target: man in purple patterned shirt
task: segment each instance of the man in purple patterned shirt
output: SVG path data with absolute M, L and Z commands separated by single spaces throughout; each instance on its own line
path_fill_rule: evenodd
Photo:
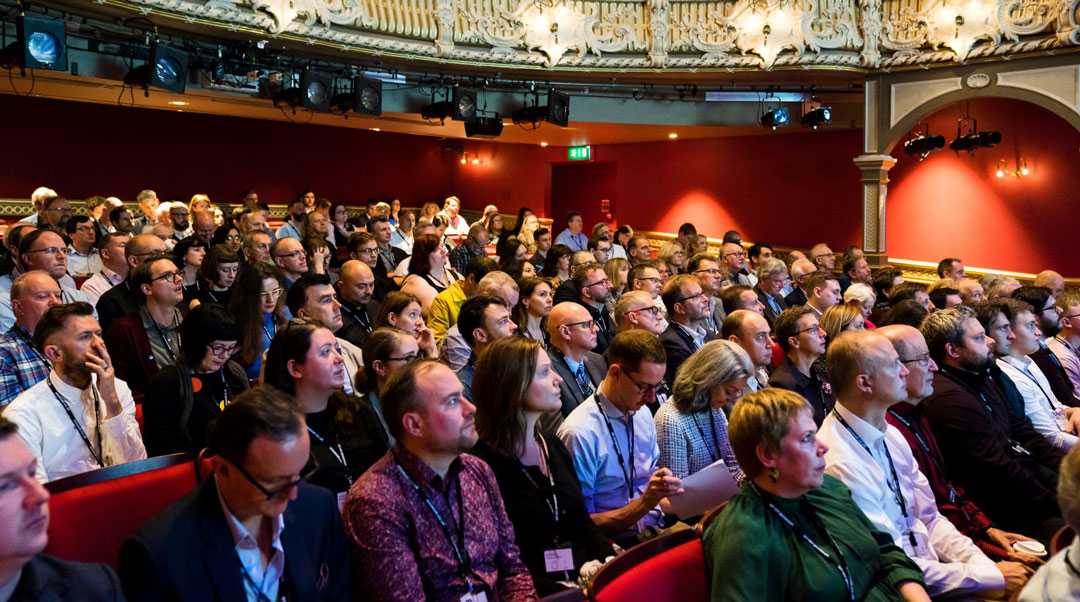
M 475 407 L 462 396 L 463 387 L 449 367 L 435 360 L 421 360 L 404 367 L 391 377 L 381 398 L 383 413 L 398 445 L 369 469 L 350 489 L 344 512 L 346 531 L 354 543 L 356 567 L 355 576 L 368 600 L 515 601 L 538 600 L 531 577 L 521 559 L 493 472 L 485 462 L 465 452 L 478 441 L 473 419 Z

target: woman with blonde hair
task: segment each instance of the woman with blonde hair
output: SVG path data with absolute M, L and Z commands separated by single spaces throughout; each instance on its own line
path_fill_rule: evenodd
M 849 330 L 865 330 L 865 320 L 860 309 L 852 304 L 844 303 L 829 307 L 821 316 L 820 327 L 826 331 L 826 347 L 843 332 Z
M 669 277 L 685 272 L 686 258 L 687 260 L 686 250 L 676 241 L 669 241 L 660 248 L 657 261 L 662 262 L 668 266 Z
M 876 303 L 876 294 L 873 288 L 869 285 L 862 283 L 852 283 L 844 292 L 843 299 L 845 304 L 853 305 L 861 311 L 864 321 L 868 321 Z M 867 324 L 867 328 L 873 328 L 873 324 Z
M 530 255 L 536 252 L 535 232 L 540 228 L 540 222 L 536 215 L 531 213 L 525 216 L 524 221 L 517 236 L 518 239 L 525 244 Z
M 612 287 L 609 302 L 610 307 L 613 308 L 618 299 L 626 290 L 628 283 L 628 277 L 630 266 L 628 260 L 624 258 L 613 258 L 604 263 L 604 271 L 610 282 Z
M 715 340 L 705 344 L 678 368 L 671 397 L 659 408 L 654 418 L 660 455 L 660 465 L 669 468 L 675 477 L 684 478 L 722 459 L 734 478 L 741 479 L 742 474 L 728 440 L 728 426 L 725 412 L 742 396 L 753 373 L 753 366 L 747 353 L 739 345 L 727 340 Z
M 826 446 L 819 441 L 810 403 L 795 392 L 777 388 L 747 394 L 736 403 L 729 420 L 728 434 L 735 456 L 746 477 L 741 490 L 704 531 L 705 563 L 713 600 L 798 600 L 802 602 L 871 601 L 929 601 L 920 568 L 894 543 L 891 535 L 877 530 L 856 505 L 846 485 L 824 472 Z

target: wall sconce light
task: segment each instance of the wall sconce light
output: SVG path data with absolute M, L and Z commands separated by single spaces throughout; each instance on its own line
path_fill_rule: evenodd
M 1027 177 L 1030 173 L 1030 168 L 1025 158 L 1021 157 L 1017 159 L 1015 169 L 1009 170 L 1006 159 L 1003 158 L 999 160 L 995 176 L 1000 179 L 1010 175 L 1017 177 Z
M 732 20 L 738 33 L 737 38 L 738 47 L 747 52 L 752 52 L 761 58 L 765 69 L 771 69 L 781 51 L 787 48 L 798 48 L 803 44 L 802 26 L 803 13 L 800 3 L 783 0 L 745 0 L 736 5 Z
M 994 38 L 997 34 L 997 21 L 995 15 L 996 2 L 989 0 L 941 0 L 940 4 L 930 11 L 929 28 L 929 38 L 936 47 L 946 46 L 955 52 L 960 63 L 965 61 L 973 46 L 978 40 Z

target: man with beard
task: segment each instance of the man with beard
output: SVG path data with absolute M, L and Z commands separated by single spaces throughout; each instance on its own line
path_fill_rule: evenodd
M 293 199 L 288 206 L 288 216 L 283 226 L 278 229 L 276 233 L 276 239 L 293 238 L 299 240 L 303 240 L 302 230 L 303 224 L 306 214 L 306 208 L 304 196 Z
M 1071 382 L 1063 364 L 1048 346 L 1048 342 L 1060 334 L 1063 326 L 1063 315 L 1050 288 L 1039 286 L 1023 286 L 1012 292 L 1012 298 L 1022 301 L 1032 306 L 1042 337 L 1038 342 L 1038 349 L 1029 355 L 1048 380 L 1053 393 L 1063 404 L 1075 407 L 1080 406 L 1080 399 L 1075 396 Z
M 382 409 L 397 445 L 373 466 L 350 488 L 344 511 L 346 530 L 354 545 L 358 581 L 367 597 L 403 600 L 442 599 L 524 601 L 537 599 L 533 583 L 515 545 L 513 527 L 505 512 L 493 471 L 483 460 L 466 453 L 478 441 L 474 423 L 475 406 L 462 395 L 463 387 L 451 370 L 437 360 L 423 359 L 407 365 L 391 376 L 381 395 Z M 468 515 L 467 528 L 459 520 Z
M 129 384 L 137 401 L 141 401 L 149 380 L 162 368 L 176 364 L 180 357 L 180 327 L 182 317 L 178 307 L 183 299 L 183 274 L 167 255 L 152 255 L 134 269 L 131 279 L 131 286 L 141 298 L 138 310 L 115 320 L 106 332 L 106 342 L 114 361 L 117 376 Z
M 573 283 L 580 292 L 577 301 L 586 308 L 598 327 L 597 334 L 597 343 L 593 351 L 600 354 L 604 352 L 615 335 L 615 327 L 608 313 L 607 304 L 611 294 L 612 285 L 601 264 L 594 262 L 589 262 L 575 267 Z
M 193 232 L 190 221 L 190 212 L 187 206 L 180 202 L 174 202 L 170 204 L 169 212 L 169 216 L 173 231 L 172 237 L 175 241 L 179 241 L 193 234 Z
M 126 383 L 115 376 L 113 364 L 101 336 L 101 332 L 89 303 L 77 302 L 49 308 L 35 329 L 33 344 L 52 364 L 52 370 L 47 378 L 20 394 L 4 411 L 4 417 L 18 425 L 20 435 L 37 459 L 35 477 L 44 482 L 108 466 L 144 459 L 146 454 L 135 415 L 134 400 Z
M 1063 455 L 1043 441 L 1024 416 L 1010 412 L 1003 392 L 988 373 L 993 361 L 986 332 L 971 310 L 962 306 L 934 312 L 927 317 L 920 329 L 926 340 L 931 358 L 940 368 L 934 379 L 934 393 L 924 401 L 926 415 L 941 449 L 949 478 L 964 489 L 995 523 L 1010 531 L 1029 533 L 1045 542 L 1061 527 L 1055 491 L 1058 465 Z
M 19 240 L 18 257 L 15 268 L 11 273 L 0 277 L 0 331 L 7 331 L 16 322 L 11 302 L 10 290 L 16 277 L 27 271 L 40 270 L 47 272 L 60 285 L 62 302 L 69 303 L 78 301 L 87 302 L 87 296 L 75 288 L 73 279 L 67 275 L 67 249 L 60 235 L 50 230 L 41 229 L 28 232 Z
M 660 338 L 666 352 L 667 362 L 665 380 L 669 387 L 673 386 L 678 367 L 705 343 L 709 334 L 696 324 L 706 315 L 709 308 L 709 300 L 696 277 L 684 274 L 673 277 L 665 284 L 662 296 L 671 322 Z
M 149 257 L 165 252 L 165 243 L 158 237 L 151 234 L 141 234 L 133 237 L 127 242 L 123 255 L 127 264 L 125 280 L 102 293 L 96 304 L 102 329 L 107 332 L 114 320 L 138 310 L 142 294 L 132 285 L 130 278 L 133 274 L 136 267 Z
M 335 334 L 359 347 L 363 346 L 368 336 L 372 333 L 374 321 L 372 316 L 374 312 L 370 307 L 374 290 L 374 274 L 368 265 L 359 260 L 349 260 L 342 265 L 339 279 L 335 285 L 341 307 L 343 325 Z

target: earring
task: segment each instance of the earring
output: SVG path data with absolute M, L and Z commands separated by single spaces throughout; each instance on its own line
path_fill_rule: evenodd
M 775 467 L 770 467 L 767 471 L 768 476 L 773 483 L 777 482 L 779 478 L 779 470 Z

